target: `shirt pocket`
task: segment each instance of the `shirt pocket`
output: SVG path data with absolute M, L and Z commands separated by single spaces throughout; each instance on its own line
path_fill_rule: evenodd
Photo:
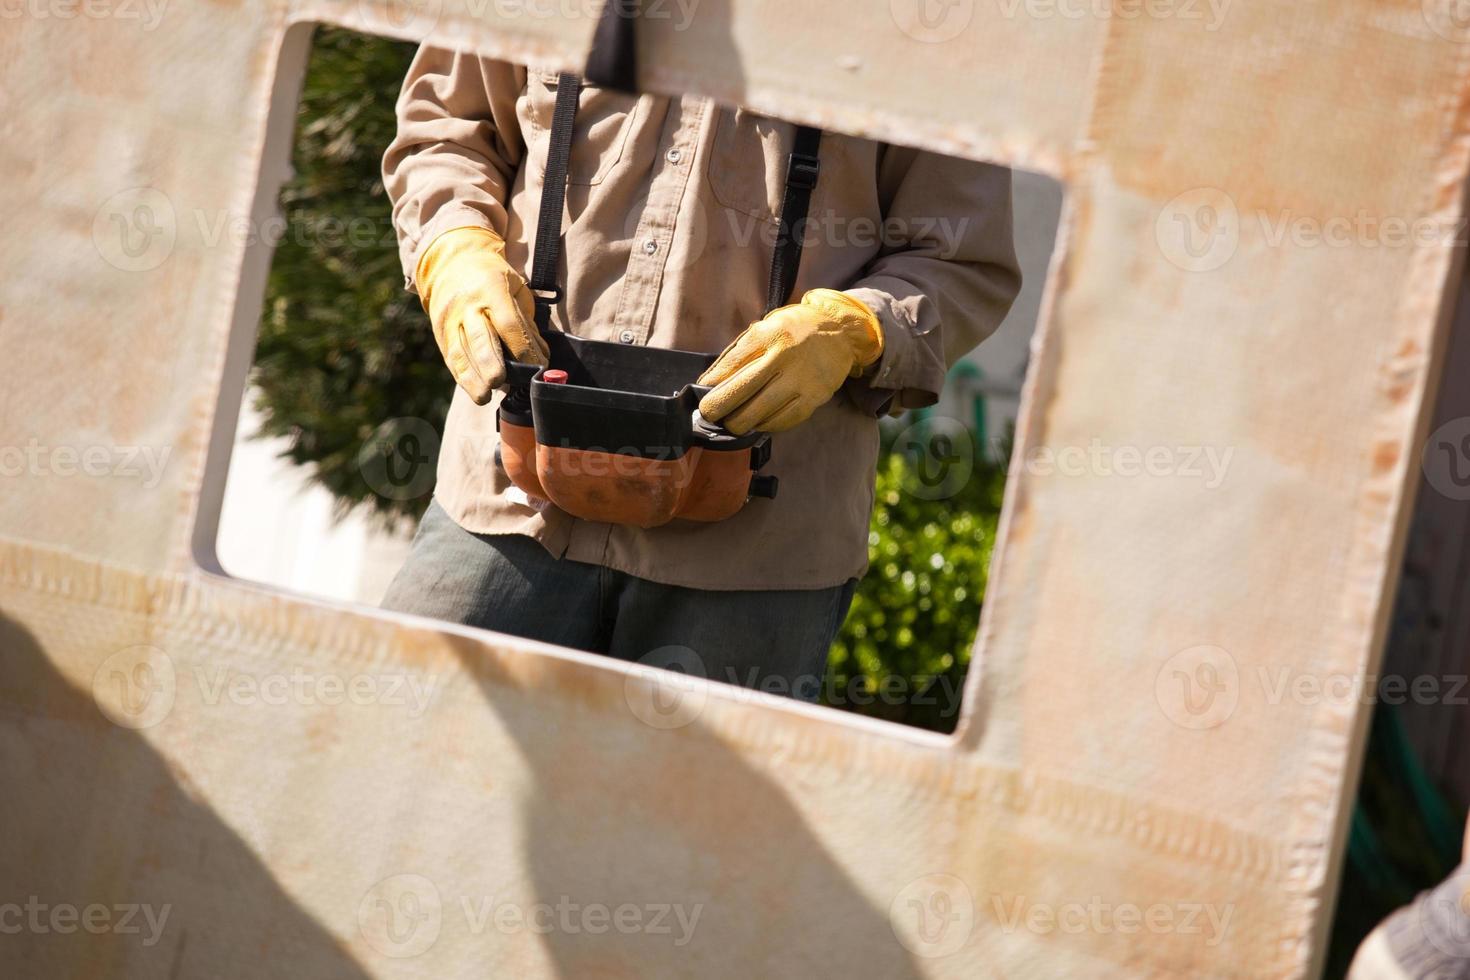
M 794 142 L 795 130 L 794 125 L 740 109 L 719 108 L 717 115 L 708 170 L 708 185 L 715 200 L 725 207 L 764 221 L 778 222 L 784 196 L 787 162 Z
M 584 84 L 580 91 L 568 172 L 568 183 L 574 185 L 596 185 L 601 183 L 624 157 L 629 136 L 641 108 L 641 100 L 636 96 Z M 555 72 L 531 69 L 527 71 L 526 103 L 527 124 L 542 152 L 538 155 L 544 163 L 559 85 L 559 75 Z

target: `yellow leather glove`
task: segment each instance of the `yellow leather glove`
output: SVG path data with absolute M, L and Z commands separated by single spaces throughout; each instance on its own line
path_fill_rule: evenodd
M 883 352 L 883 335 L 877 318 L 862 302 L 842 292 L 829 289 L 807 291 L 800 304 L 781 307 L 744 330 L 699 379 L 699 384 L 716 386 L 700 402 L 699 411 L 708 421 L 719 422 L 736 435 L 755 430 L 774 432 L 790 429 L 801 423 L 834 395 L 847 378 L 859 376 L 865 368 L 877 361 Z
M 423 305 L 429 315 L 438 346 L 453 377 L 477 404 L 486 404 L 505 378 L 505 360 L 502 343 L 516 361 L 546 365 L 549 352 L 535 325 L 533 297 L 526 281 L 504 259 L 504 242 L 496 233 L 477 227 L 462 227 L 440 234 L 424 252 L 418 264 L 415 279 Z

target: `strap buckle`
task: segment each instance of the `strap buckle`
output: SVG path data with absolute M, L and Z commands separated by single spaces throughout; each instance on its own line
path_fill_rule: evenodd
M 563 289 L 558 285 L 539 288 L 532 286 L 534 319 L 539 333 L 545 336 L 551 332 L 551 318 L 553 309 L 560 301 L 563 295 Z
M 816 155 L 793 152 L 789 157 L 787 177 L 787 184 L 804 190 L 814 189 L 817 183 L 820 169 L 820 158 Z

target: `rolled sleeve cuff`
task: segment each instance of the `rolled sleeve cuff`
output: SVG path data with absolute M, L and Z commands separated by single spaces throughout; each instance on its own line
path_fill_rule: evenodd
M 876 417 L 886 413 L 929 406 L 937 403 L 944 380 L 944 370 L 936 367 L 932 353 L 903 308 L 896 303 L 892 295 L 877 289 L 859 287 L 845 290 L 848 295 L 864 303 L 877 317 L 883 333 L 884 346 L 882 356 L 861 377 L 849 380 L 844 387 L 859 408 Z
M 458 228 L 477 227 L 501 234 L 484 212 L 473 207 L 464 205 L 455 205 L 441 209 L 421 228 L 415 236 L 403 235 L 400 240 L 400 254 L 404 275 L 405 288 L 416 294 L 417 290 L 414 278 L 420 256 L 440 235 Z

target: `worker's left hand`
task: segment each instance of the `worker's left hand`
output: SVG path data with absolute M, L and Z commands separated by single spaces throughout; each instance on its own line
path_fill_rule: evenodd
M 753 430 L 776 432 L 796 427 L 833 396 L 847 378 L 859 376 L 865 368 L 877 361 L 883 350 L 883 335 L 877 317 L 860 301 L 838 290 L 818 289 L 807 292 L 800 303 L 779 308 L 746 329 L 697 380 L 699 384 L 716 386 L 699 403 L 700 414 L 710 422 L 720 422 L 737 436 Z

